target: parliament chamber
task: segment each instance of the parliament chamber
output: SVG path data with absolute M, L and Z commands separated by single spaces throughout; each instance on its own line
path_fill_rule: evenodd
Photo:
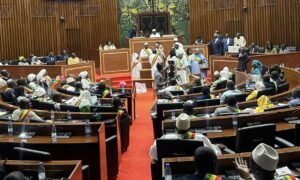
M 0 180 L 45 180 L 49 179 L 72 180 L 200 180 L 293 180 L 300 179 L 300 62 L 300 0 L 176 0 L 172 1 L 158 0 L 139 1 L 113 0 L 0 0 L 0 99 Z

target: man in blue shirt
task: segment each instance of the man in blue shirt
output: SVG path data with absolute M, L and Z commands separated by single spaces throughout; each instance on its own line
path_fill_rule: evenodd
M 289 106 L 294 107 L 300 105 L 300 89 L 295 89 L 293 93 L 293 100 L 289 101 L 288 104 Z

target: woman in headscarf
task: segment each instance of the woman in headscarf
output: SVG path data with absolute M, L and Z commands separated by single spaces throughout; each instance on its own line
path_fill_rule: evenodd
M 36 81 L 36 75 L 34 74 L 29 74 L 27 78 L 29 83 L 29 85 L 28 85 L 31 90 L 35 90 L 37 87 L 37 85 L 35 81 Z
M 79 76 L 79 80 L 80 80 L 82 84 L 82 88 L 85 89 L 90 89 L 91 82 L 88 76 L 88 72 L 86 71 L 84 71 L 80 73 Z
M 246 101 L 247 102 L 252 100 L 256 100 L 258 92 L 259 91 L 264 90 L 265 88 L 264 84 L 262 83 L 264 82 L 258 81 L 260 82 L 256 82 L 255 85 L 255 90 L 254 90 L 247 96 Z
M 262 73 L 262 63 L 258 60 L 253 60 L 252 63 L 252 69 L 250 74 L 253 75 L 261 75 Z
M 220 71 L 221 80 L 228 80 L 232 77 L 232 73 L 230 72 L 228 67 L 224 67 L 223 70 Z
M 255 110 L 254 112 L 256 113 L 260 113 L 265 111 L 263 110 L 270 108 L 274 108 L 275 106 L 276 105 L 272 104 L 267 96 L 264 95 L 262 96 L 257 100 L 258 106 Z
M 47 71 L 46 69 L 42 69 L 36 76 L 37 81 L 42 82 L 46 82 L 47 86 L 50 87 L 52 82 L 52 79 L 48 76 Z
M 66 79 L 65 83 L 66 81 L 66 84 L 62 86 L 62 88 L 68 91 L 75 91 L 75 86 L 74 88 L 75 84 L 75 78 L 71 76 L 70 76 Z
M 97 101 L 97 97 L 93 96 L 90 95 L 92 94 L 88 91 L 86 90 L 81 93 L 80 98 L 81 98 L 79 102 L 79 108 L 81 112 L 90 112 L 90 106 L 95 105 Z
M 40 101 L 46 101 L 45 97 L 46 93 L 46 90 L 40 85 L 38 85 L 36 89 L 35 89 L 33 93 L 33 97 Z
M 132 68 L 132 78 L 135 79 L 140 79 L 140 71 L 142 68 L 141 62 L 138 59 L 138 55 L 137 53 L 133 53 L 132 56 L 132 60 L 131 64 Z M 145 83 L 140 83 L 136 82 L 135 84 L 136 92 L 139 94 L 147 92 L 147 89 Z

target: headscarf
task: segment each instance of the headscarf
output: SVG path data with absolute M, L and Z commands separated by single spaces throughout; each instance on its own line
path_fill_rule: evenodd
M 81 73 L 80 71 L 79 77 L 82 77 L 80 78 L 85 79 L 87 77 L 88 73 L 87 71 L 82 71 Z
M 222 80 L 228 80 L 232 74 L 229 70 L 229 68 L 228 67 L 224 67 L 223 70 L 220 71 L 220 75 Z
M 94 95 L 93 97 L 90 92 L 86 90 L 85 90 L 83 91 L 82 91 L 80 95 L 81 99 L 85 99 L 89 101 L 88 102 L 92 105 L 94 105 L 96 103 L 97 99 Z
M 133 53 L 132 56 L 131 61 L 132 59 L 132 63 L 136 63 L 138 60 L 138 56 L 140 56 L 136 53 Z
M 270 108 L 274 108 L 275 106 L 276 105 L 272 104 L 267 96 L 264 95 L 262 96 L 257 100 L 258 106 L 255 110 L 255 114 L 256 113 L 264 112 L 265 109 Z
M 31 74 L 28 75 L 28 79 L 30 83 L 31 82 L 36 78 L 36 75 L 31 73 Z
M 37 97 L 41 97 L 45 95 L 46 93 L 45 89 L 43 87 L 39 86 L 34 90 L 33 96 Z
M 253 75 L 261 75 L 262 69 L 262 63 L 258 60 L 253 60 L 252 63 L 252 68 L 253 66 L 251 73 Z
M 68 77 L 66 80 L 67 85 L 68 84 L 76 81 L 75 80 L 73 77 Z
M 47 71 L 46 69 L 42 69 L 36 76 L 37 80 L 40 81 L 42 80 L 43 76 L 46 76 L 44 75 L 48 72 Z

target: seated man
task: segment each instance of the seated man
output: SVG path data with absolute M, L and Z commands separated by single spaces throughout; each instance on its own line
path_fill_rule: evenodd
M 157 29 L 152 29 L 152 33 L 150 34 L 150 38 L 160 37 L 160 34 L 155 30 Z
M 109 40 L 105 45 L 103 49 L 106 50 L 112 50 L 116 49 L 115 45 Z
M 98 88 L 95 93 L 96 94 L 102 96 L 99 98 L 111 98 L 111 96 L 110 92 L 107 88 L 104 82 L 100 82 L 98 85 Z
M 4 180 L 28 180 L 28 178 L 26 178 L 22 172 L 18 171 L 14 171 L 6 175 L 3 179 Z
M 239 172 L 240 172 L 241 178 L 245 179 L 262 180 L 271 180 L 275 179 L 274 177 L 279 160 L 279 156 L 276 150 L 272 147 L 266 144 L 262 143 L 261 142 L 252 152 L 250 158 L 250 168 L 248 168 L 247 162 L 242 158 L 238 158 L 235 160 L 235 164 Z M 297 178 L 290 176 L 283 176 L 285 177 L 275 178 L 278 180 L 290 179 L 292 180 Z
M 277 89 L 279 85 L 283 83 L 284 82 L 280 79 L 278 71 L 272 71 L 271 74 L 271 80 L 270 81 L 275 83 L 276 89 Z
M 68 58 L 67 63 L 69 65 L 76 64 L 80 63 L 80 59 L 79 59 L 74 52 L 73 54 L 72 52 L 71 57 Z
M 213 114 L 211 115 L 216 116 L 222 116 L 223 114 L 232 113 L 239 113 L 240 111 L 237 105 L 237 101 L 235 97 L 236 96 L 227 96 L 225 101 L 226 101 L 227 106 L 225 107 L 221 107 L 217 108 Z
M 219 176 L 213 175 L 216 174 L 216 169 L 218 161 L 217 157 L 215 153 L 211 148 L 205 147 L 202 146 L 197 148 L 194 155 L 194 161 L 196 166 L 196 170 L 195 174 L 191 175 L 184 176 L 176 179 L 177 180 L 210 180 L 214 179 L 219 180 L 226 180 L 227 178 Z
M 220 103 L 223 104 L 225 103 L 225 99 L 229 96 L 232 96 L 241 94 L 243 93 L 239 90 L 235 88 L 235 85 L 233 81 L 229 80 L 228 80 L 226 84 L 227 91 L 226 91 L 221 95 L 220 99 Z
M 215 88 L 217 88 L 217 84 L 221 82 L 222 80 L 221 81 L 221 76 L 219 71 L 215 71 L 214 74 L 214 80 L 215 80 L 212 84 L 210 88 L 210 91 L 214 91 L 218 89 Z
M 184 113 L 190 116 L 191 120 L 192 119 L 197 117 L 194 115 L 194 108 L 193 104 L 189 102 L 185 102 L 183 105 L 183 113 Z
M 212 95 L 210 93 L 210 88 L 207 86 L 203 86 L 202 89 L 202 95 L 196 97 L 196 100 L 201 100 L 212 99 Z
M 74 83 L 75 88 L 74 92 L 81 93 L 82 90 L 83 92 L 82 83 L 79 81 L 78 81 Z
M 7 86 L 3 91 L 4 99 L 5 97 L 4 101 L 9 102 L 13 102 L 14 98 L 14 89 L 16 86 L 17 85 L 15 81 L 14 80 L 10 80 L 8 81 L 7 82 Z
M 293 93 L 293 98 L 292 96 L 293 100 L 289 101 L 288 104 L 288 105 L 292 107 L 300 105 L 300 89 L 295 89 Z
M 64 51 L 63 49 L 62 53 L 58 58 L 59 60 L 63 60 L 67 61 L 70 57 L 70 56 L 65 49 Z
M 167 134 L 162 136 L 161 139 L 192 139 L 200 141 L 203 141 L 204 145 L 205 146 L 211 148 L 217 154 L 221 154 L 221 152 L 219 148 L 215 145 L 211 144 L 210 140 L 208 138 L 201 134 L 195 133 L 191 133 L 193 132 L 189 131 L 190 127 L 190 118 L 187 114 L 183 113 L 176 118 L 176 128 L 177 132 L 173 134 Z M 156 141 L 154 141 L 154 142 L 150 149 L 150 155 L 152 159 L 157 160 L 157 152 Z
M 20 98 L 19 104 L 20 108 L 13 111 L 12 118 L 13 120 L 23 122 L 29 122 L 31 120 L 42 122 L 44 122 L 44 120 L 42 119 L 31 110 L 31 102 L 26 98 L 22 98 L 21 100 Z
M 172 78 L 170 81 L 170 86 L 166 88 L 165 89 L 165 90 L 170 92 L 171 91 L 184 91 L 182 87 L 179 86 L 176 80 L 177 79 Z
M 266 89 L 268 88 L 272 88 L 275 92 L 275 83 L 270 81 L 270 76 L 268 75 L 264 75 L 262 79 L 263 79 L 263 83 Z
M 55 56 L 53 52 L 50 52 L 46 60 L 47 63 L 49 63 L 57 61 L 57 56 Z
M 192 91 L 194 91 L 193 88 L 200 87 L 202 86 L 202 83 L 201 78 L 198 78 L 194 80 L 194 84 L 193 84 L 192 88 L 189 89 L 187 93 L 187 94 L 191 94 L 196 93 Z
M 78 76 L 78 80 L 82 83 L 82 88 L 85 89 L 90 89 L 92 83 L 90 79 L 89 80 L 89 75 L 87 71 L 83 71 L 81 72 L 80 72 Z

